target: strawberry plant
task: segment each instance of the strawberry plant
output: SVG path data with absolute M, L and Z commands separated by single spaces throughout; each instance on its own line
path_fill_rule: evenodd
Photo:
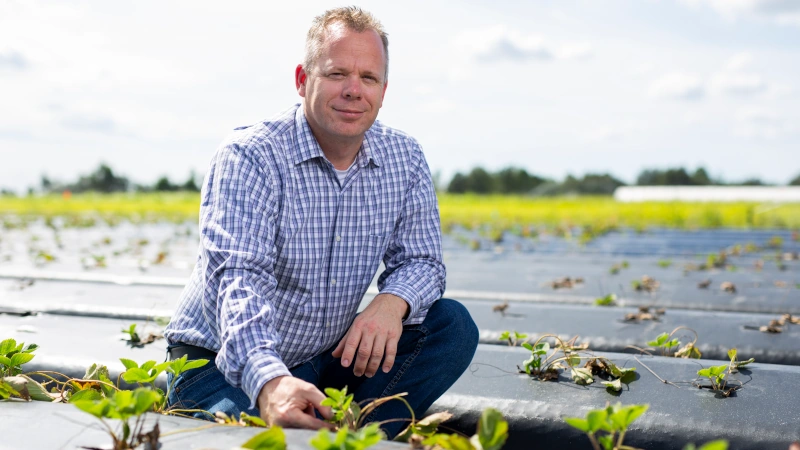
M 125 450 L 135 448 L 146 440 L 151 438 L 154 432 L 157 440 L 158 432 L 157 423 L 153 431 L 146 433 L 142 432 L 144 424 L 143 414 L 148 411 L 153 411 L 156 406 L 162 402 L 162 394 L 148 388 L 138 388 L 132 391 L 120 390 L 115 392 L 109 397 L 102 397 L 100 393 L 93 394 L 84 394 L 82 398 L 72 402 L 77 408 L 94 416 L 99 419 L 112 439 L 114 450 Z M 120 429 L 115 430 L 107 421 L 109 419 L 116 419 L 120 421 Z M 88 393 L 97 391 L 81 391 Z M 129 421 L 135 418 L 133 424 Z
M 286 438 L 283 429 L 279 426 L 274 426 L 267 430 L 254 436 L 242 445 L 241 448 L 253 450 L 286 450 Z
M 727 450 L 729 445 L 726 440 L 714 440 L 716 441 L 711 441 L 704 444 L 699 447 L 697 447 L 692 443 L 686 445 L 683 450 Z
M 523 340 L 528 338 L 528 335 L 523 333 L 519 333 L 516 331 L 511 332 L 507 331 L 503 331 L 498 339 L 502 341 L 507 341 L 509 346 L 516 346 L 519 341 Z
M 476 434 L 469 438 L 463 436 L 458 434 L 434 434 L 427 438 L 422 443 L 422 447 L 429 449 L 456 450 L 499 450 L 503 448 L 508 436 L 508 424 L 500 412 L 492 408 L 487 408 L 483 412 L 479 421 Z
M 35 344 L 30 344 L 25 346 L 23 342 L 18 343 L 13 339 L 6 339 L 0 343 L 0 377 L 13 376 L 22 373 L 21 366 L 34 358 L 33 352 L 39 347 Z
M 623 406 L 619 402 L 615 405 L 607 405 L 606 408 L 589 411 L 585 418 L 572 417 L 564 419 L 569 425 L 587 434 L 594 450 L 616 450 L 629 449 L 630 447 L 624 446 L 624 438 L 629 426 L 648 409 L 649 405 L 635 405 Z

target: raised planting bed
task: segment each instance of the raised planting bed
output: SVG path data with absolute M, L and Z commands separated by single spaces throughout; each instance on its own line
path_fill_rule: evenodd
M 694 311 L 675 309 L 668 310 L 662 315 L 657 315 L 652 307 L 650 313 L 657 320 L 624 321 L 625 316 L 640 312 L 635 308 L 549 304 L 510 303 L 503 313 L 495 310 L 500 302 L 474 301 L 463 301 L 479 328 L 482 343 L 508 346 L 508 341 L 499 340 L 503 330 L 528 334 L 530 342 L 545 334 L 555 334 L 566 340 L 578 335 L 581 341 L 589 342 L 592 349 L 599 351 L 639 353 L 628 346 L 648 347 L 646 343 L 662 333 L 669 333 L 681 326 L 690 328 L 697 332 L 696 346 L 706 359 L 727 360 L 727 350 L 734 347 L 748 358 L 753 357 L 759 362 L 777 364 L 800 365 L 800 324 L 790 324 L 780 327 L 781 333 L 759 332 L 758 327 L 768 325 L 771 320 L 779 319 L 780 315 Z M 688 330 L 679 330 L 673 335 L 685 344 L 695 339 L 695 334 Z
M 7 449 L 71 449 L 84 447 L 110 448 L 111 439 L 98 419 L 77 409 L 74 405 L 38 402 L 0 401 L 0 421 L 3 425 L 3 441 L 0 447 Z M 210 449 L 230 449 L 239 447 L 255 435 L 266 430 L 260 428 L 217 425 L 205 421 L 147 413 L 144 431 L 150 431 L 157 422 L 162 436 L 159 440 L 161 450 Z M 305 430 L 285 429 L 287 449 L 313 449 L 309 442 L 317 432 Z M 408 445 L 383 441 L 370 448 L 376 450 L 409 449 Z M 118 425 L 116 420 L 108 420 L 112 427 Z
M 681 450 L 688 442 L 701 443 L 723 438 L 730 441 L 730 449 L 786 450 L 791 442 L 800 439 L 800 395 L 797 390 L 800 379 L 800 367 L 755 363 L 735 376 L 744 386 L 727 398 L 721 398 L 710 390 L 691 386 L 700 368 L 720 365 L 719 361 L 693 360 L 659 357 L 639 357 L 641 363 L 628 354 L 600 353 L 620 366 L 635 368 L 639 378 L 624 387 L 620 394 L 610 394 L 598 381 L 588 386 L 577 386 L 566 373 L 559 376 L 558 381 L 539 381 L 517 371 L 517 367 L 532 354 L 525 349 L 480 345 L 470 368 L 445 395 L 436 402 L 429 412 L 450 411 L 456 418 L 445 425 L 468 432 L 482 410 L 490 406 L 499 409 L 509 422 L 509 439 L 506 449 L 554 448 L 591 449 L 587 436 L 563 422 L 565 417 L 584 417 L 588 410 L 602 408 L 609 402 L 620 402 L 625 405 L 648 404 L 650 409 L 631 425 L 625 439 L 625 445 L 650 450 Z M 640 363 L 645 364 L 662 378 L 679 386 L 663 383 Z
M 103 315 L 124 318 L 152 317 L 170 315 L 177 305 L 183 285 L 169 286 L 137 285 L 122 285 L 105 282 L 53 280 L 33 279 L 28 278 L 12 279 L 0 279 L 0 311 L 6 310 L 56 313 L 82 315 Z

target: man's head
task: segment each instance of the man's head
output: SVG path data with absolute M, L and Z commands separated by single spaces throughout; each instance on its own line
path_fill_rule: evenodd
M 381 106 L 387 85 L 388 59 L 388 39 L 380 24 L 368 13 L 354 7 L 349 7 L 329 11 L 316 18 L 308 34 L 305 62 L 297 67 L 295 79 L 299 95 L 304 97 L 304 112 L 315 136 L 325 150 L 334 146 L 352 147 L 359 144 L 364 134 L 374 122 Z
M 357 7 L 352 6 L 329 10 L 315 18 L 307 34 L 305 48 L 305 55 L 302 67 L 308 68 L 313 66 L 319 57 L 330 26 L 335 25 L 340 25 L 359 34 L 369 30 L 376 32 L 382 41 L 385 60 L 384 80 L 388 79 L 389 54 L 388 49 L 388 36 L 382 25 L 372 14 Z

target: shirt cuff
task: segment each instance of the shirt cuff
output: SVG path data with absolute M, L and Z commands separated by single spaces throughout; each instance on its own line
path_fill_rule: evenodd
M 279 355 L 275 351 L 268 349 L 260 349 L 255 353 L 248 356 L 243 372 L 242 388 L 251 401 L 250 408 L 255 409 L 259 394 L 264 385 L 269 381 L 280 376 L 291 376 L 291 373 L 283 362 Z
M 422 323 L 416 316 L 419 311 L 419 306 L 421 302 L 420 294 L 417 291 L 413 286 L 400 283 L 394 283 L 390 286 L 387 286 L 379 293 L 384 294 L 391 294 L 401 298 L 408 304 L 409 308 L 408 315 L 403 321 L 403 325 Z

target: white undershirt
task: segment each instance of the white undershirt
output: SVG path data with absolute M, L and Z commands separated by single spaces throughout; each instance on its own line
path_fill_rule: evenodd
M 342 170 L 336 169 L 334 166 L 334 170 L 336 174 L 339 181 L 340 185 L 343 184 L 349 172 L 355 164 L 355 159 L 349 168 L 348 166 L 348 169 Z

